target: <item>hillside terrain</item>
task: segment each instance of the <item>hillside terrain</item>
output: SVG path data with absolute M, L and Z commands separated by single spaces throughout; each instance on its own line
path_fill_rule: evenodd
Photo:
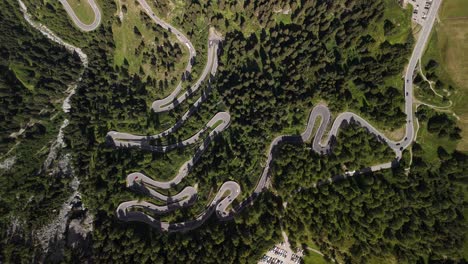
M 466 96 L 466 16 L 465 1 L 436 1 L 427 25 L 417 26 L 411 19 L 413 10 L 393 0 L 362 1 L 352 0 L 324 1 L 138 0 L 62 0 L 58 1 L 6 0 L 0 4 L 0 94 L 1 106 L 0 123 L 0 230 L 0 263 L 44 262 L 49 263 L 95 262 L 102 263 L 255 263 L 286 235 L 292 247 L 304 250 L 304 263 L 423 263 L 468 261 L 467 214 L 468 138 Z

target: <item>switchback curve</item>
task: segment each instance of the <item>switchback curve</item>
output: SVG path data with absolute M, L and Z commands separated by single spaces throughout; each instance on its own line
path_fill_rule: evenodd
M 90 5 L 94 13 L 94 19 L 92 23 L 90 24 L 86 24 L 81 21 L 78 17 L 73 9 L 67 0 L 59 0 L 62 5 L 73 22 L 79 29 L 83 31 L 88 32 L 92 31 L 98 28 L 101 22 L 102 16 L 101 12 L 98 6 L 95 1 L 96 0 L 87 0 L 89 5 Z
M 277 137 L 271 142 L 267 156 L 267 161 L 262 174 L 253 193 L 246 199 L 237 206 L 227 211 L 227 209 L 238 195 L 240 191 L 239 185 L 234 182 L 227 182 L 222 185 L 215 198 L 201 214 L 193 220 L 179 223 L 175 223 L 161 222 L 150 216 L 142 212 L 128 210 L 133 207 L 140 207 L 140 202 L 134 201 L 122 203 L 117 209 L 118 218 L 124 221 L 138 221 L 147 223 L 154 227 L 164 231 L 174 232 L 179 231 L 186 231 L 199 227 L 215 210 L 220 220 L 226 220 L 230 219 L 244 208 L 252 203 L 255 198 L 260 194 L 265 187 L 267 182 L 274 150 L 280 143 L 299 143 L 307 141 L 311 139 L 314 126 L 320 117 L 319 127 L 314 136 L 313 143 L 313 150 L 320 154 L 325 154 L 329 152 L 332 139 L 338 135 L 339 129 L 343 123 L 356 122 L 389 146 L 395 153 L 397 161 L 401 158 L 402 152 L 405 149 L 412 143 L 414 137 L 413 118 L 413 76 L 418 60 L 421 56 L 433 26 L 436 14 L 440 5 L 440 0 L 435 0 L 429 13 L 425 24 L 414 49 L 405 76 L 405 112 L 407 116 L 406 129 L 404 138 L 399 141 L 393 141 L 388 139 L 384 134 L 380 132 L 364 119 L 355 113 L 347 112 L 339 114 L 334 121 L 324 143 L 325 132 L 331 121 L 331 115 L 328 109 L 325 105 L 318 105 L 312 109 L 308 121 L 305 131 L 300 135 L 285 135 Z M 369 171 L 375 171 L 390 168 L 398 162 L 391 161 L 390 162 L 373 166 L 366 169 Z M 192 161 L 196 161 L 202 151 L 207 148 L 204 143 L 200 152 L 196 153 Z M 178 172 L 184 171 L 188 172 L 186 164 L 185 163 Z M 229 195 L 223 199 L 222 198 L 227 191 Z M 356 173 L 351 173 L 344 176 L 352 176 Z M 141 3 L 145 0 L 137 0 Z M 130 137 L 135 135 L 126 134 Z

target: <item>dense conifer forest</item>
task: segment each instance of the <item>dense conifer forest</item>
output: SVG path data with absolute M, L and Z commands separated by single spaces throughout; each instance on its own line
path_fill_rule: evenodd
M 160 217 L 166 221 L 192 219 L 200 213 L 224 181 L 233 180 L 241 185 L 243 199 L 252 192 L 261 174 L 268 146 L 275 137 L 282 134 L 299 134 L 304 130 L 310 110 L 319 102 L 325 102 L 334 114 L 348 110 L 356 111 L 377 127 L 389 131 L 400 128 L 405 122 L 402 75 L 414 43 L 410 25 L 410 10 L 401 9 L 394 0 L 242 1 L 184 1 L 184 10 L 174 11 L 168 1 L 149 1 L 157 12 L 187 34 L 199 53 L 194 64 L 194 79 L 204 66 L 209 24 L 224 34 L 218 71 L 212 81 L 172 112 L 156 114 L 150 110 L 151 102 L 171 91 L 182 73 L 159 79 L 149 71 L 171 72 L 180 68 L 186 50 L 143 14 L 133 33 L 138 44 L 134 54 L 150 67 L 133 69 L 128 60 L 116 61 L 118 46 L 114 33 L 122 25 L 116 14 L 119 2 L 126 6 L 132 1 L 97 1 L 103 13 L 102 25 L 95 32 L 83 33 L 74 27 L 59 2 L 24 0 L 35 20 L 40 21 L 65 40 L 81 48 L 89 57 L 89 67 L 83 68 L 77 57 L 44 37 L 24 21 L 16 0 L 5 0 L 0 5 L 0 98 L 1 156 L 12 148 L 17 160 L 12 169 L 0 172 L 0 230 L 0 262 L 130 263 L 256 263 L 266 250 L 282 240 L 281 231 L 285 231 L 293 245 L 305 249 L 314 242 L 329 260 L 333 259 L 339 263 L 419 263 L 451 261 L 466 262 L 466 218 L 468 155 L 441 146 L 433 153 L 426 153 L 417 142 L 405 152 L 402 163 L 393 169 L 345 178 L 330 184 L 328 178 L 394 159 L 389 148 L 354 122 L 344 126 L 335 141 L 331 155 L 321 156 L 311 150 L 311 143 L 281 145 L 274 153 L 270 187 L 232 221 L 219 221 L 214 215 L 198 229 L 185 233 L 161 233 L 142 223 L 125 223 L 118 220 L 115 211 L 119 203 L 132 199 L 145 199 L 143 195 L 130 191 L 125 185 L 125 176 L 138 170 L 158 179 L 169 180 L 194 152 L 194 146 L 163 154 L 133 149 L 114 149 L 105 135 L 113 130 L 149 135 L 164 130 L 176 122 L 202 93 L 210 96 L 186 125 L 166 140 L 173 143 L 189 137 L 203 126 L 218 111 L 229 111 L 232 118 L 230 127 L 215 138 L 178 191 L 186 186 L 198 184 L 199 197 L 195 206 Z M 65 131 L 65 152 L 71 156 L 74 177 L 79 178 L 83 204 L 94 219 L 89 241 L 77 247 L 71 244 L 45 252 L 34 233 L 58 214 L 57 210 L 70 193 L 71 176 L 50 173 L 41 166 L 65 116 L 70 122 Z M 459 129 L 449 116 L 421 106 L 416 114 L 429 133 L 441 138 L 460 139 Z M 61 103 L 68 86 L 77 83 L 77 89 L 71 100 L 70 113 L 61 113 Z M 146 31 L 156 32 L 155 48 L 144 47 Z M 15 138 L 9 135 L 25 127 L 25 132 Z M 390 13 L 398 13 L 409 22 L 399 21 Z M 427 159 L 428 154 L 435 157 L 436 163 Z M 81 82 L 75 82 L 83 69 Z

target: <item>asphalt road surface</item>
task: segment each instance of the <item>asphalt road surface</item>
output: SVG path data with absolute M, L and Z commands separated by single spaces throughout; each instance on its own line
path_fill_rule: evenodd
M 414 136 L 413 117 L 413 75 L 419 59 L 423 52 L 433 26 L 441 0 L 434 0 L 425 23 L 412 53 L 405 75 L 405 112 L 407 116 L 406 123 L 405 136 L 399 141 L 393 141 L 388 138 L 360 116 L 351 112 L 340 113 L 332 123 L 331 114 L 328 108 L 324 105 L 320 104 L 313 108 L 310 114 L 307 125 L 303 133 L 299 135 L 285 135 L 275 138 L 270 145 L 265 166 L 253 193 L 246 199 L 236 206 L 232 206 L 232 202 L 237 198 L 240 192 L 240 187 L 236 182 L 230 181 L 223 183 L 215 197 L 201 214 L 193 220 L 179 223 L 162 222 L 146 214 L 145 211 L 157 214 L 164 214 L 179 208 L 191 205 L 196 199 L 197 192 L 196 188 L 190 186 L 173 196 L 166 196 L 160 193 L 155 189 L 170 189 L 177 185 L 190 173 L 191 169 L 206 149 L 213 138 L 229 126 L 230 118 L 229 113 L 225 112 L 216 114 L 205 127 L 190 138 L 181 143 L 165 146 L 149 146 L 149 140 L 164 137 L 175 131 L 197 110 L 199 105 L 206 99 L 207 94 L 203 94 L 175 125 L 163 132 L 153 136 L 141 136 L 113 131 L 107 133 L 117 147 L 135 147 L 164 152 L 201 141 L 202 135 L 214 124 L 221 121 L 204 140 L 191 159 L 182 165 L 178 173 L 172 180 L 165 182 L 154 181 L 149 177 L 141 173 L 133 173 L 127 176 L 127 186 L 166 203 L 165 205 L 155 205 L 147 202 L 135 201 L 123 202 L 117 209 L 117 215 L 120 220 L 145 222 L 158 229 L 169 232 L 186 231 L 199 227 L 214 211 L 220 220 L 229 220 L 244 208 L 252 204 L 254 200 L 263 190 L 267 185 L 274 149 L 281 143 L 301 143 L 312 140 L 312 147 L 315 152 L 325 155 L 331 151 L 330 145 L 334 138 L 338 136 L 340 127 L 345 123 L 356 122 L 389 146 L 395 152 L 396 160 L 381 164 L 375 165 L 360 171 L 349 172 L 344 175 L 338 175 L 318 184 L 325 184 L 366 171 L 375 171 L 391 168 L 401 159 L 402 151 L 412 143 Z M 179 85 L 168 98 L 153 102 L 153 111 L 158 112 L 169 111 L 198 89 L 209 73 L 215 75 L 217 64 L 217 48 L 221 39 L 214 34 L 210 33 L 207 63 L 200 79 L 187 91 L 180 96 L 181 89 Z M 144 0 L 138 0 L 143 9 L 159 25 L 176 35 L 178 39 L 188 47 L 192 59 L 196 54 L 191 42 L 181 33 L 170 25 L 158 18 Z M 312 134 L 314 126 L 318 122 L 319 126 L 316 132 Z M 326 132 L 331 123 L 331 128 L 326 137 Z M 136 208 L 144 209 L 142 211 L 131 210 Z
M 72 20 L 75 25 L 83 31 L 88 32 L 97 29 L 101 21 L 101 16 L 102 18 L 101 12 L 98 6 L 95 1 L 96 0 L 88 0 L 88 2 L 92 9 L 95 15 L 94 20 L 91 24 L 86 24 L 81 21 L 77 16 L 75 12 L 68 2 L 67 0 L 59 0 Z
M 205 210 L 194 219 L 192 220 L 180 223 L 174 223 L 162 222 L 140 211 L 128 210 L 131 208 L 140 208 L 151 211 L 156 214 L 160 214 L 167 213 L 174 210 L 191 204 L 190 202 L 178 203 L 178 202 L 169 204 L 166 206 L 157 206 L 148 202 L 134 201 L 125 202 L 120 204 L 116 211 L 118 218 L 124 221 L 135 221 L 147 223 L 153 227 L 166 232 L 176 232 L 192 230 L 200 226 L 210 217 L 212 213 L 216 211 L 218 218 L 223 219 L 232 219 L 232 213 L 227 207 L 237 198 L 240 193 L 240 187 L 236 182 L 230 181 L 226 181 L 221 187 L 215 197 Z
M 170 95 L 162 99 L 154 101 L 152 105 L 153 111 L 157 113 L 160 112 L 170 111 L 185 100 L 192 94 L 198 90 L 202 83 L 211 72 L 214 76 L 218 64 L 217 63 L 218 46 L 221 39 L 211 28 L 208 41 L 208 51 L 207 62 L 203 71 L 200 77 L 193 86 L 192 86 L 186 91 L 180 95 L 183 88 L 183 82 L 181 81 Z M 196 55 L 196 52 L 194 46 L 188 38 L 176 28 L 162 20 L 155 14 L 145 0 L 138 0 L 140 5 L 147 15 L 149 15 L 155 23 L 174 34 L 181 43 L 189 49 L 189 59 L 184 74 L 187 75 L 191 73 L 192 63 Z
M 207 61 L 204 69 L 200 77 L 194 85 L 181 94 L 183 82 L 181 81 L 173 92 L 167 97 L 153 102 L 152 107 L 153 111 L 157 113 L 169 111 L 173 109 L 188 98 L 191 94 L 195 93 L 200 87 L 203 82 L 207 77 L 211 73 L 216 71 L 217 62 L 216 64 L 213 62 L 217 61 L 217 56 L 219 41 L 214 33 L 211 33 L 208 43 L 208 52 Z
M 218 134 L 223 131 L 229 126 L 230 118 L 229 114 L 226 112 L 221 112 L 216 115 L 217 118 L 210 121 L 217 120 L 221 121 L 221 123 L 215 127 L 203 141 L 196 151 L 194 156 L 188 161 L 183 164 L 180 168 L 177 175 L 171 180 L 166 182 L 159 182 L 151 180 L 151 186 L 158 188 L 165 189 L 169 189 L 174 186 L 177 185 L 187 176 L 191 169 L 198 160 L 203 153 L 207 148 L 213 138 Z M 137 175 L 144 175 L 140 173 L 133 173 L 128 175 L 127 180 L 127 185 L 131 185 L 136 180 L 134 176 Z M 148 180 L 145 179 L 144 181 L 149 181 L 149 177 Z M 192 144 L 196 142 L 195 140 Z
M 210 134 L 214 135 L 213 134 L 221 132 L 227 127 L 230 122 L 230 114 L 226 112 L 219 112 L 201 129 L 191 137 L 187 139 L 177 143 L 169 145 L 164 145 L 154 146 L 150 144 L 150 141 L 159 138 L 154 136 L 141 136 L 124 133 L 115 132 L 115 131 L 108 132 L 108 136 L 112 139 L 113 144 L 117 147 L 124 148 L 134 147 L 148 150 L 156 152 L 167 152 L 171 150 L 193 144 L 199 141 L 203 135 L 209 130 L 212 129 Z

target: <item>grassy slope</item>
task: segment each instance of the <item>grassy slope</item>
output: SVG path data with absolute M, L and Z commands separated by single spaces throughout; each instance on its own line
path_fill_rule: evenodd
M 314 252 L 311 252 L 303 258 L 303 263 L 308 264 L 325 264 L 329 263 L 320 255 Z
M 330 263 L 321 255 L 311 250 L 308 250 L 303 253 L 305 254 L 303 257 L 303 263 L 308 264 L 325 264 Z M 316 250 L 320 250 L 318 246 L 317 246 L 313 240 L 307 242 L 308 247 Z
M 389 0 L 384 0 L 386 6 L 382 20 L 388 19 L 394 24 L 396 25 L 397 29 L 394 34 L 392 34 L 389 36 L 385 36 L 383 28 L 375 26 L 374 28 L 370 28 L 369 32 L 374 38 L 380 42 L 387 40 L 392 44 L 400 43 L 404 43 L 406 40 L 408 35 L 411 31 L 411 19 L 412 10 L 409 5 L 406 9 L 402 10 L 397 1 Z
M 442 7 L 441 14 L 443 18 L 451 18 L 468 17 L 468 2 L 465 0 L 450 0 L 448 1 L 444 1 Z
M 78 17 L 82 22 L 86 24 L 90 24 L 94 21 L 95 17 L 94 13 L 92 9 L 87 0 L 67 0 L 70 5 L 73 9 Z
M 124 16 L 122 25 L 118 25 L 115 21 L 112 27 L 116 46 L 114 57 L 116 66 L 123 66 L 125 58 L 127 60 L 130 74 L 138 74 L 140 70 L 140 67 L 143 68 L 145 78 L 149 76 L 157 80 L 161 80 L 165 79 L 170 80 L 175 76 L 179 77 L 182 73 L 187 62 L 188 54 L 184 48 L 183 50 L 184 54 L 175 66 L 175 70 L 172 72 L 166 72 L 163 66 L 155 70 L 149 65 L 143 62 L 143 54 L 145 50 L 160 44 L 155 42 L 155 38 L 158 37 L 158 33 L 147 27 L 142 19 L 142 9 L 132 1 L 127 1 L 125 4 L 127 8 L 127 12 Z M 144 44 L 143 52 L 137 56 L 135 51 L 143 40 Z M 172 43 L 177 42 L 177 39 L 171 35 L 168 35 Z M 135 27 L 140 31 L 142 36 L 139 36 L 133 32 Z M 170 93 L 175 87 L 176 83 L 173 84 L 166 93 Z M 157 97 L 161 98 L 165 95 L 160 95 Z M 151 101 L 157 98 L 150 98 Z
M 36 76 L 37 74 L 34 70 L 24 65 L 22 65 L 18 63 L 13 63 L 9 65 L 11 66 L 10 67 L 15 74 L 16 78 L 24 85 L 24 87 L 32 91 L 34 90 L 37 83 L 38 76 Z
M 424 66 L 431 58 L 437 61 L 441 64 L 435 72 L 443 82 L 453 85 L 456 90 L 450 94 L 449 99 L 453 101 L 453 110 L 460 118 L 458 125 L 463 129 L 462 136 L 463 138 L 456 148 L 461 151 L 468 151 L 468 109 L 465 104 L 468 94 L 468 2 L 461 0 L 452 0 L 450 1 L 444 1 L 441 8 L 439 16 L 441 22 L 437 24 L 425 54 L 422 61 Z
M 418 136 L 417 141 L 421 146 L 423 150 L 423 157 L 427 160 L 431 162 L 434 166 L 439 166 L 440 162 L 437 151 L 440 145 L 441 146 L 448 151 L 452 152 L 456 148 L 457 142 L 452 140 L 447 137 L 442 138 L 438 137 L 438 135 L 427 132 L 427 122 L 423 122 L 419 121 L 420 127 L 418 132 Z
M 208 44 L 207 46 L 207 41 L 209 34 L 210 23 L 202 16 L 198 16 L 195 24 L 185 25 L 182 23 L 181 18 L 190 13 L 188 5 L 184 0 L 170 0 L 165 2 L 166 6 L 165 9 L 158 8 L 158 5 L 156 5 L 150 1 L 147 2 L 155 14 L 163 20 L 175 27 L 187 36 L 195 48 L 196 52 L 196 56 L 195 63 L 192 67 L 191 77 L 194 80 L 198 79 L 206 63 Z M 188 60 L 188 54 L 185 45 L 183 45 L 183 51 L 186 56 L 182 59 L 184 63 Z M 173 41 L 178 41 L 175 37 Z M 220 30 L 217 27 L 216 30 Z M 170 34 L 171 38 L 172 34 Z
M 453 103 L 452 111 L 460 118 L 458 124 L 462 129 L 462 139 L 458 143 L 439 139 L 429 133 L 425 129 L 420 130 L 419 137 L 426 154 L 433 157 L 433 160 L 438 160 L 437 155 L 437 147 L 441 145 L 450 150 L 457 149 L 461 151 L 468 151 L 468 107 L 466 107 L 466 101 L 468 97 L 468 6 L 468 2 L 464 0 L 451 0 L 442 2 L 441 9 L 439 15 L 440 22 L 436 26 L 422 61 L 424 66 L 432 58 L 441 64 L 436 70 L 436 74 L 442 81 L 454 86 L 455 90 L 451 94 L 449 98 Z M 468 258 L 468 237 L 466 239 L 463 249 L 463 257 Z M 468 219 L 468 210 L 464 209 L 465 218 Z M 468 192 L 465 190 L 465 196 L 468 196 Z M 422 128 L 426 125 L 422 123 Z M 429 142 L 433 144 L 424 144 Z

